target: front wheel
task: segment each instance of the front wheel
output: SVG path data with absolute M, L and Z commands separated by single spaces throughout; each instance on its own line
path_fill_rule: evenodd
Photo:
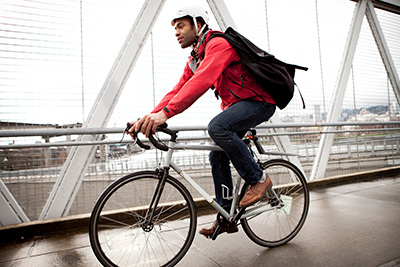
M 267 247 L 275 247 L 285 244 L 295 237 L 302 227 L 306 219 L 309 207 L 309 193 L 306 180 L 303 174 L 294 164 L 282 159 L 275 159 L 261 163 L 260 165 L 264 172 L 270 176 L 274 187 L 256 204 L 247 208 L 245 213 L 242 217 L 241 222 L 243 228 L 248 237 L 257 244 Z
M 188 190 L 174 178 L 168 175 L 161 197 L 157 206 L 154 210 L 149 207 L 155 193 L 159 187 L 160 178 L 156 171 L 144 171 L 130 174 L 115 181 L 104 191 L 97 201 L 91 215 L 89 230 L 90 242 L 95 255 L 104 266 L 173 266 L 186 254 L 194 238 L 197 220 L 194 202 Z M 152 221 L 147 220 L 153 211 Z

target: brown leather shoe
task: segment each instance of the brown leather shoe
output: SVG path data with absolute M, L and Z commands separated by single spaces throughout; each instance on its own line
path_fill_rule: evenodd
M 210 226 L 206 228 L 202 228 L 199 232 L 201 234 L 206 236 L 207 237 L 212 237 L 218 225 L 218 223 L 217 221 L 213 221 L 215 222 Z M 221 234 L 225 232 L 229 233 L 227 234 L 238 232 L 238 228 L 236 223 L 235 225 L 234 225 L 230 227 L 224 227 L 220 226 L 220 229 L 219 234 Z
M 264 183 L 260 183 L 260 182 L 254 185 L 251 185 L 241 200 L 239 204 L 242 207 L 246 207 L 251 205 L 255 203 L 260 200 L 263 195 L 264 195 L 266 191 L 272 188 L 272 182 L 269 176 L 267 175 L 266 174 L 267 177 Z

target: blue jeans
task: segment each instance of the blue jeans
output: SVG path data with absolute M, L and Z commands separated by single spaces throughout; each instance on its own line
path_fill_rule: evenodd
M 262 170 L 255 161 L 242 139 L 249 128 L 252 128 L 261 123 L 268 120 L 275 112 L 276 106 L 272 104 L 267 105 L 260 101 L 242 101 L 233 105 L 219 114 L 211 120 L 208 126 L 208 132 L 213 141 L 225 151 L 211 151 L 209 156 L 214 184 L 217 203 L 223 206 L 230 206 L 231 200 L 226 199 L 228 194 L 224 194 L 226 197 L 224 199 L 222 191 L 229 192 L 229 197 L 232 195 L 233 186 L 230 165 L 230 160 L 239 174 L 247 183 L 252 185 L 258 183 L 263 174 Z M 225 186 L 224 190 L 221 185 Z

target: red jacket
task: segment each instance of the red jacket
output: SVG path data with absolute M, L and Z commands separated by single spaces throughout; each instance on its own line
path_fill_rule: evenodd
M 162 110 L 168 118 L 170 118 L 182 112 L 188 108 L 209 89 L 214 85 L 222 101 L 221 106 L 222 110 L 224 110 L 233 104 L 246 99 L 261 101 L 260 95 L 269 103 L 275 104 L 270 95 L 264 90 L 260 86 L 242 64 L 229 66 L 232 62 L 240 60 L 239 55 L 229 43 L 223 37 L 214 37 L 208 43 L 205 41 L 200 45 L 198 53 L 205 57 L 200 56 L 201 62 L 194 74 L 187 63 L 185 67 L 184 72 L 179 81 L 170 92 L 166 94 L 159 104 L 155 107 L 152 113 L 156 113 Z M 206 37 L 207 41 L 213 31 L 209 31 Z M 190 61 L 194 59 L 191 56 Z M 240 86 L 241 83 L 244 87 Z

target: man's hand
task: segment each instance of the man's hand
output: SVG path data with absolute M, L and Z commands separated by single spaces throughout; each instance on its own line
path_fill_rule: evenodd
M 146 137 L 147 138 L 150 134 L 150 132 L 155 133 L 158 126 L 166 122 L 168 118 L 167 117 L 162 110 L 157 113 L 153 113 L 146 115 L 138 120 L 139 121 L 133 121 L 129 123 L 133 126 L 129 129 L 129 133 L 131 133 L 134 131 L 138 131 L 140 130 Z

